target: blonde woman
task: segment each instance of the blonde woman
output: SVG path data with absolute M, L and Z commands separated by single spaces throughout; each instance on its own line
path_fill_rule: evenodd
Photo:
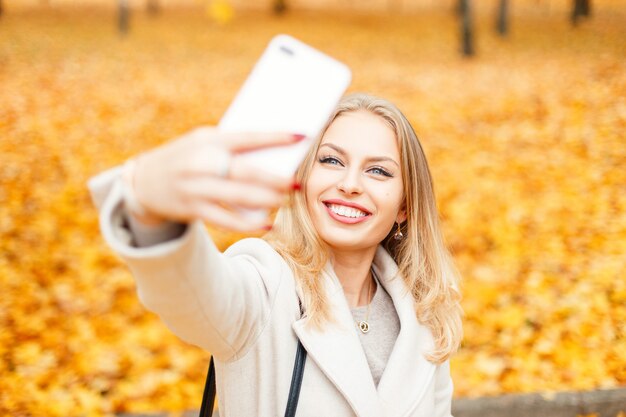
M 136 279 L 139 297 L 145 306 L 160 315 L 173 332 L 186 341 L 210 351 L 215 359 L 221 417 L 282 416 L 286 407 L 298 341 L 308 352 L 297 409 L 297 416 L 450 417 L 453 385 L 447 362 L 462 340 L 457 274 L 442 240 L 431 177 L 425 155 L 411 125 L 391 102 L 363 93 L 345 97 L 293 179 L 278 178 L 245 165 L 237 156 L 242 151 L 301 140 L 297 135 L 249 134 L 221 134 L 209 128 L 200 129 L 153 150 L 91 180 L 90 188 L 100 211 L 101 229 L 107 241 L 128 265 Z M 207 234 L 202 221 L 234 231 L 270 230 L 269 219 L 253 220 L 228 207 L 279 208 L 271 230 L 262 238 L 243 239 L 221 254 Z

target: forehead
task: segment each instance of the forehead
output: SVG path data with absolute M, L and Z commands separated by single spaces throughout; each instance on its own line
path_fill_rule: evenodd
M 381 117 L 365 110 L 360 110 L 343 113 L 335 119 L 328 128 L 322 139 L 321 144 L 327 143 L 331 143 L 344 149 L 347 154 L 355 156 L 374 157 L 383 156 L 390 157 L 397 161 L 399 158 L 399 151 L 395 133 L 386 121 Z

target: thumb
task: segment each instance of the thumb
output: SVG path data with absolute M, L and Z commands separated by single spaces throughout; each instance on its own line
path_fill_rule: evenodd
M 221 145 L 233 153 L 247 152 L 248 151 L 276 146 L 282 146 L 294 144 L 306 139 L 306 136 L 302 134 L 295 134 L 276 132 L 259 133 L 257 132 L 226 132 L 218 134 L 218 139 Z

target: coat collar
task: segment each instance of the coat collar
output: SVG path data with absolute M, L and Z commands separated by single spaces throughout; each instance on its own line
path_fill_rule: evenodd
M 337 323 L 326 325 L 323 331 L 317 331 L 308 325 L 308 316 L 304 317 L 293 324 L 293 328 L 308 354 L 345 398 L 358 416 L 366 417 L 383 416 L 403 416 L 409 413 L 420 400 L 434 374 L 435 366 L 426 360 L 423 354 L 433 348 L 433 339 L 429 330 L 418 322 L 415 315 L 413 298 L 398 273 L 398 267 L 384 248 L 378 247 L 374 261 L 374 269 L 381 283 L 392 299 L 399 317 L 401 329 L 386 367 L 377 388 L 374 384 L 352 315 L 344 295 L 342 287 L 330 264 L 322 271 L 321 278 L 325 280 L 325 285 L 332 314 Z

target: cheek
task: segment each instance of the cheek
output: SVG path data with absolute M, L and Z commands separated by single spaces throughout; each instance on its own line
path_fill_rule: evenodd
M 401 187 L 394 187 L 390 189 L 389 188 L 380 193 L 379 204 L 384 207 L 384 211 L 388 214 L 389 217 L 394 217 L 394 220 L 399 211 L 401 206 L 403 202 L 403 191 Z
M 306 182 L 304 190 L 307 202 L 309 203 L 313 200 L 315 200 L 315 195 L 318 188 L 318 176 L 316 170 L 312 169 Z
M 381 189 L 379 193 L 377 193 L 381 198 L 379 199 L 387 205 L 397 205 L 402 202 L 403 198 L 403 193 L 402 184 L 391 187 L 384 187 L 384 189 Z
M 306 187 L 306 191 L 307 197 L 313 196 L 314 197 L 335 184 L 336 180 L 335 176 L 331 171 L 322 169 L 318 168 L 313 168 L 309 176 Z
M 306 182 L 304 191 L 306 200 L 310 210 L 320 198 L 320 196 L 326 187 L 327 182 L 325 178 L 323 170 L 317 169 L 314 167 L 311 171 L 309 177 Z

